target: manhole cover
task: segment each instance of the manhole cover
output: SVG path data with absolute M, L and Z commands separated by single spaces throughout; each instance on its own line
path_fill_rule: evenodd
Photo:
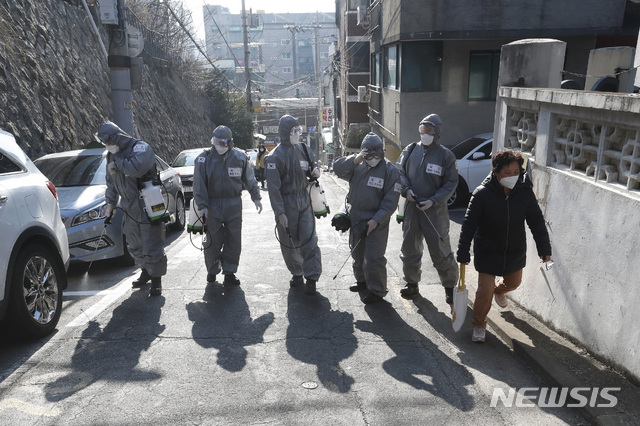
M 307 381 L 309 382 L 304 382 L 302 385 L 303 388 L 308 389 L 314 389 L 318 387 L 318 385 L 317 383 L 312 381 Z

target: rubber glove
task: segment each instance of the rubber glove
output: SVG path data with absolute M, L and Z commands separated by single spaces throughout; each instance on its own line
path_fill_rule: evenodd
M 201 209 L 200 210 L 200 219 L 203 224 L 205 224 L 208 216 L 208 209 L 209 208 L 205 207 Z
M 368 228 L 367 232 L 367 236 L 378 226 L 378 222 L 373 219 L 372 219 L 367 222 Z
M 105 204 L 103 207 L 103 212 L 105 215 L 105 216 L 107 219 L 111 217 L 112 216 L 115 209 L 113 205 L 111 204 Z
M 116 173 L 117 169 L 116 170 L 115 162 L 111 161 L 107 166 L 107 171 L 111 174 L 112 174 Z
M 419 208 L 424 211 L 429 209 L 430 208 L 434 205 L 434 202 L 431 200 L 426 200 L 419 203 Z
M 288 229 L 288 220 L 287 216 L 283 213 L 282 213 L 278 216 L 278 220 L 281 226 L 283 226 L 283 228 Z
M 316 167 L 312 170 L 311 175 L 311 176 L 315 178 L 319 178 L 321 176 L 322 172 L 318 167 Z

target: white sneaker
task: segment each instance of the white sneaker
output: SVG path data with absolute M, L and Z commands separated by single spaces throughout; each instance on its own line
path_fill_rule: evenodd
M 484 328 L 474 327 L 473 330 L 472 337 L 472 341 L 481 343 L 485 342 L 485 333 L 486 329 Z
M 508 307 L 508 301 L 505 294 L 499 294 L 495 293 L 494 295 L 494 299 L 497 305 L 501 308 L 503 308 L 503 309 Z

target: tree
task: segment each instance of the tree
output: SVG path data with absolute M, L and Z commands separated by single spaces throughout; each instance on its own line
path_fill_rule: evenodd
M 253 142 L 254 126 L 248 113 L 246 107 L 246 101 L 242 93 L 229 91 L 228 82 L 221 71 L 217 70 L 211 70 L 205 86 L 205 94 L 215 104 L 214 113 L 212 119 L 216 125 L 226 125 L 233 131 L 234 143 L 236 147 L 244 149 L 253 147 Z

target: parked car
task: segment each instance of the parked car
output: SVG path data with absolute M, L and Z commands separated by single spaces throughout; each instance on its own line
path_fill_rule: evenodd
M 451 148 L 457 159 L 457 164 L 459 179 L 458 186 L 448 202 L 449 208 L 466 206 L 469 200 L 471 194 L 482 182 L 488 175 L 491 170 L 491 159 L 493 139 L 493 133 L 482 133 L 474 136 L 463 141 Z
M 67 235 L 61 217 L 55 186 L 36 167 L 19 147 L 10 133 L 0 130 L 0 234 L 1 238 L 0 251 L 0 320 L 8 322 L 8 329 L 19 336 L 40 337 L 47 335 L 55 329 L 61 315 L 63 291 L 67 286 L 66 270 L 69 263 L 69 251 Z
M 71 259 L 72 263 L 88 262 L 120 257 L 127 264 L 133 264 L 133 259 L 128 251 L 125 237 L 122 232 L 122 227 L 124 216 L 122 209 L 117 209 L 110 225 L 104 226 L 105 216 L 102 209 L 105 204 L 106 176 L 106 163 L 107 151 L 103 148 L 96 148 L 49 154 L 35 160 L 35 164 L 57 187 L 62 218 L 67 230 Z M 163 185 L 163 195 L 170 214 L 169 226 L 175 230 L 182 230 L 185 225 L 185 210 L 184 193 L 178 172 L 156 155 L 156 163 Z
M 180 152 L 171 164 L 172 167 L 179 173 L 184 190 L 185 200 L 185 204 L 188 208 L 191 199 L 193 196 L 193 179 L 195 164 L 195 159 L 207 148 L 198 148 L 194 149 L 188 149 Z
M 256 167 L 258 150 L 256 149 L 248 149 L 245 151 L 251 163 L 254 168 L 254 172 Z

